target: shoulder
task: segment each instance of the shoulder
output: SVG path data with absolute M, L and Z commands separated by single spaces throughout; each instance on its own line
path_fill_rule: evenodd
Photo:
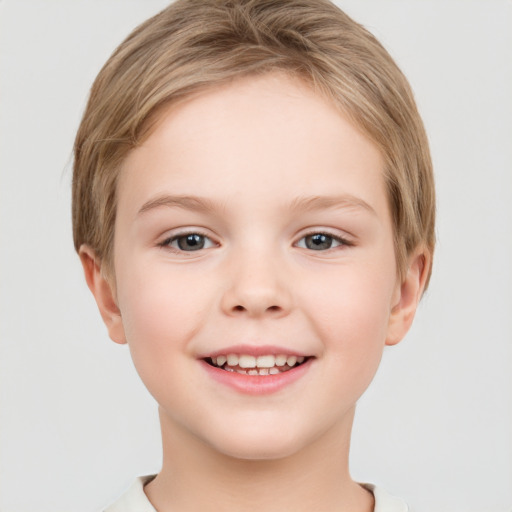
M 371 484 L 360 484 L 374 494 L 375 504 L 374 512 L 411 512 L 406 503 L 401 499 L 390 494 L 382 488 Z
M 150 475 L 137 478 L 128 490 L 116 501 L 104 510 L 104 512 L 157 512 L 151 504 L 143 490 L 145 484 L 150 482 L 157 475 Z

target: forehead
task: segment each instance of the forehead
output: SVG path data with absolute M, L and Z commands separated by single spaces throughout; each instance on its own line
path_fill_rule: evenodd
M 238 79 L 226 85 L 211 88 L 161 111 L 151 133 L 143 143 L 129 154 L 123 165 L 118 190 L 119 208 L 139 206 L 158 194 L 205 195 L 220 202 L 233 201 L 254 206 L 256 201 L 263 204 L 273 198 L 292 201 L 297 197 L 349 194 L 359 197 L 376 208 L 386 208 L 382 158 L 374 144 L 340 113 L 333 104 L 315 92 L 304 82 L 280 73 Z

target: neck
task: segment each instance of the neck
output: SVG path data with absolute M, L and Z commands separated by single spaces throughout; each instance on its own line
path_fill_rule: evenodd
M 220 453 L 191 434 L 178 428 L 164 413 L 160 412 L 163 441 L 163 464 L 161 472 L 144 490 L 155 508 L 162 512 L 184 512 L 210 509 L 213 502 L 218 512 L 265 510 L 267 512 L 290 510 L 297 512 L 316 510 L 339 512 L 352 511 L 373 512 L 373 496 L 350 478 L 348 467 L 350 432 L 353 416 L 353 410 L 345 425 L 326 433 L 313 443 L 287 457 L 270 460 L 246 460 L 236 458 Z

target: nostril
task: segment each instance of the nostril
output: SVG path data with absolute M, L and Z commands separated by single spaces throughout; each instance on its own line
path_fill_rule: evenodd
M 282 308 L 280 306 L 274 305 L 266 308 L 266 311 L 273 312 L 277 312 L 281 311 Z M 246 311 L 246 308 L 244 306 L 240 305 L 236 305 L 233 309 L 233 310 L 238 312 L 242 312 Z

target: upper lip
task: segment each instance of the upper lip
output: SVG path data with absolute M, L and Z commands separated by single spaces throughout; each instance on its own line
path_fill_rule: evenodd
M 233 345 L 228 347 L 198 355 L 198 358 L 203 359 L 217 357 L 223 355 L 233 354 L 258 356 L 269 355 L 284 355 L 301 357 L 309 357 L 311 354 L 280 346 L 268 345 Z

